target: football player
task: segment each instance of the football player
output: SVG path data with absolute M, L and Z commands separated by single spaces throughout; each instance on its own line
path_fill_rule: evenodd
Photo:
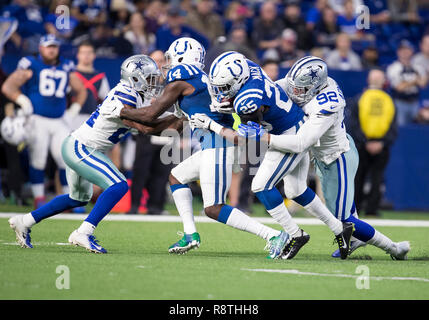
M 234 161 L 234 146 L 217 134 L 199 129 L 192 133 L 198 137 L 201 144 L 201 149 L 175 167 L 171 172 L 169 180 L 174 201 L 183 222 L 184 234 L 180 240 L 169 247 L 169 253 L 184 253 L 199 246 L 201 241 L 194 222 L 192 203 L 192 194 L 188 184 L 193 181 L 200 180 L 205 214 L 211 218 L 235 228 L 252 233 L 268 241 L 269 258 L 277 258 L 281 253 L 288 239 L 287 234 L 263 225 L 239 210 L 226 204 L 226 197 L 230 186 Z M 116 115 L 120 117 L 145 124 L 153 121 L 178 101 L 177 111 L 182 112 L 188 118 L 197 113 L 202 113 L 218 122 L 218 126 L 232 128 L 233 122 L 232 116 L 210 111 L 211 97 L 208 90 L 208 76 L 203 72 L 205 51 L 201 44 L 192 38 L 181 38 L 173 42 L 166 53 L 166 85 L 161 96 L 153 102 L 149 108 L 140 109 L 104 110 L 109 115 Z
M 31 229 L 35 224 L 49 217 L 70 209 L 86 205 L 92 196 L 93 189 L 92 184 L 99 186 L 104 190 L 98 198 L 92 210 L 80 227 L 72 232 L 68 239 L 69 243 L 82 247 L 94 253 L 106 253 L 105 249 L 98 243 L 93 233 L 98 224 L 110 211 L 119 200 L 124 196 L 128 189 L 127 180 L 104 153 L 117 143 L 132 128 L 151 134 L 157 134 L 171 125 L 174 129 L 179 120 L 173 115 L 168 115 L 158 122 L 154 121 L 151 128 L 112 116 L 106 117 L 102 111 L 112 106 L 133 109 L 142 108 L 148 105 L 150 99 L 154 98 L 158 95 L 160 90 L 159 81 L 161 73 L 156 64 L 150 57 L 143 55 L 136 55 L 125 60 L 121 66 L 121 80 L 108 94 L 104 100 L 85 122 L 63 141 L 61 151 L 66 167 L 67 179 L 70 193 L 58 196 L 46 204 L 28 214 L 15 216 L 9 219 L 9 224 L 16 234 L 17 241 L 23 248 L 32 248 L 30 235 Z
M 27 141 L 29 149 L 30 168 L 29 174 L 36 209 L 45 203 L 44 172 L 47 162 L 48 152 L 50 151 L 59 169 L 60 180 L 63 187 L 63 192 L 68 193 L 64 161 L 61 156 L 61 143 L 66 138 L 70 131 L 63 117 L 66 111 L 69 117 L 77 115 L 87 96 L 86 90 L 74 73 L 74 63 L 70 60 L 62 58 L 59 54 L 60 41 L 53 35 L 41 36 L 39 47 L 39 57 L 30 56 L 24 57 L 18 62 L 17 69 L 7 78 L 2 87 L 2 91 L 6 97 L 20 106 L 24 115 L 28 117 L 31 133 L 28 137 Z M 76 101 L 66 110 L 67 101 L 66 94 L 68 85 L 76 94 Z
M 301 108 L 291 101 L 281 87 L 273 82 L 258 65 L 237 52 L 231 51 L 222 54 L 216 58 L 211 66 L 209 76 L 213 97 L 213 107 L 221 113 L 235 112 L 241 117 L 242 121 L 252 120 L 262 124 L 268 132 L 284 137 L 295 135 L 304 123 L 304 113 Z M 340 250 L 342 259 L 346 259 L 353 227 L 352 223 L 342 223 L 335 219 L 317 195 L 306 184 L 309 161 L 308 152 L 295 153 L 287 152 L 269 147 L 259 168 L 252 182 L 251 189 L 273 218 L 282 225 L 291 238 L 285 247 L 281 256 L 284 259 L 292 259 L 309 240 L 309 235 L 302 230 L 292 219 L 285 205 L 281 194 L 275 186 L 283 179 L 285 187 L 285 193 L 288 198 L 296 201 L 312 214 L 320 219 L 333 231 Z M 194 126 L 214 130 L 231 141 L 239 142 L 237 132 L 227 128 L 220 128 L 213 120 L 201 115 L 195 115 L 192 119 Z
M 310 149 L 314 158 L 317 173 L 320 178 L 327 207 L 339 220 L 353 223 L 355 228 L 353 235 L 356 239 L 352 240 L 350 253 L 367 243 L 374 245 L 391 255 L 393 259 L 405 260 L 410 249 L 410 243 L 406 241 L 396 243 L 375 229 L 370 225 L 358 218 L 354 202 L 354 180 L 359 161 L 358 153 L 352 137 L 346 133 L 346 129 L 343 121 L 344 117 L 345 100 L 341 90 L 335 80 L 329 77 L 326 63 L 318 57 L 308 56 L 301 59 L 294 64 L 284 79 L 276 81 L 294 102 L 300 106 L 309 117 L 299 130 L 296 135 L 282 136 L 272 133 L 268 133 L 254 125 L 243 125 L 239 133 L 244 135 L 258 131 L 257 135 L 272 148 L 285 152 L 298 153 Z M 332 257 L 338 257 L 340 252 L 336 251 Z

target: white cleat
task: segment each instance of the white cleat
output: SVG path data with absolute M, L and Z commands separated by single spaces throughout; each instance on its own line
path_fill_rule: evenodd
M 410 249 L 410 244 L 408 241 L 404 241 L 402 242 L 394 243 L 394 249 L 389 252 L 391 254 L 391 258 L 394 260 L 407 260 L 407 255 L 411 248 Z
M 22 248 L 33 248 L 33 244 L 32 246 L 31 241 L 30 232 L 31 232 L 30 228 L 25 227 L 23 223 L 23 215 L 17 215 L 13 217 L 12 217 L 8 220 L 10 227 L 15 231 L 17 244 L 18 243 Z
M 81 233 L 76 230 L 74 230 L 69 237 L 68 242 L 73 245 L 78 246 L 80 246 L 86 249 L 91 252 L 98 253 L 107 253 L 107 252 L 103 247 L 99 245 L 94 235 L 89 235 Z

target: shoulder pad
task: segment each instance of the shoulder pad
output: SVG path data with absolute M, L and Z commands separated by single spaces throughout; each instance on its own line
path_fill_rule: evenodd
M 30 56 L 28 56 L 20 59 L 17 65 L 17 69 L 25 70 L 30 69 L 34 58 Z
M 200 73 L 200 70 L 199 70 L 194 66 L 186 64 L 182 64 L 174 67 L 170 70 L 169 71 L 167 75 L 167 83 L 172 82 L 178 80 L 185 80 L 193 78 L 196 75 Z
M 255 112 L 261 105 L 263 97 L 263 90 L 258 88 L 250 88 L 241 92 L 235 97 L 234 102 L 234 108 L 237 114 L 249 114 Z
M 122 83 L 120 83 L 117 85 L 112 89 L 114 97 L 115 97 L 124 104 L 126 104 L 132 107 L 137 107 L 137 97 L 138 93 L 135 90 L 128 86 Z

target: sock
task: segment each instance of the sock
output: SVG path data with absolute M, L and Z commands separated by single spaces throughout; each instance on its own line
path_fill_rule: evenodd
M 122 181 L 122 182 L 114 184 L 109 187 L 101 193 L 96 202 L 88 217 L 84 220 L 92 224 L 95 228 L 101 220 L 108 214 L 115 205 L 117 203 L 121 200 L 128 190 L 128 185 L 126 181 Z
M 295 201 L 302 206 L 311 214 L 316 217 L 328 226 L 331 231 L 336 235 L 340 234 L 343 230 L 342 222 L 335 218 L 334 216 L 323 203 L 319 197 L 315 194 L 313 190 L 307 187 L 305 192 L 299 196 L 293 199 Z
M 35 224 L 36 224 L 36 222 L 34 218 L 31 213 L 30 213 L 23 215 L 23 223 L 25 227 L 30 228 Z
M 191 190 L 187 185 L 181 184 L 176 184 L 170 186 L 175 204 L 183 223 L 184 231 L 185 234 L 191 234 L 197 232 L 194 220 L 193 210 L 192 203 L 192 194 Z
M 373 238 L 375 234 L 375 230 L 372 226 L 365 222 L 361 220 L 356 218 L 353 215 L 344 221 L 348 222 L 352 222 L 354 225 L 355 230 L 353 234 L 353 236 L 359 240 L 364 242 L 368 242 L 371 238 Z
M 375 231 L 373 237 L 367 241 L 367 243 L 375 246 L 391 254 L 393 249 L 394 251 L 394 242 L 389 238 L 376 230 Z
M 31 187 L 32 193 L 34 198 L 40 198 L 44 197 L 44 185 L 43 183 L 39 183 L 37 184 L 32 184 Z
M 81 233 L 88 235 L 92 235 L 95 229 L 95 226 L 92 224 L 86 221 L 85 220 L 77 230 L 80 234 Z
M 29 169 L 29 179 L 31 183 L 31 187 L 34 199 L 35 198 L 39 198 L 44 196 L 44 170 L 35 169 L 34 167 L 30 166 Z
M 70 198 L 68 194 L 64 194 L 66 195 L 61 195 L 56 197 L 44 205 L 37 209 L 31 212 L 30 214 L 34 219 L 35 223 L 37 223 L 44 219 L 62 212 L 69 209 L 77 207 L 86 205 L 88 203 L 75 200 Z M 31 219 L 27 217 L 24 223 L 31 223 Z
M 265 207 L 268 212 L 283 228 L 292 238 L 298 235 L 300 230 L 299 226 L 293 221 L 284 203 L 283 198 L 280 193 L 276 188 L 272 188 L 274 189 L 260 191 L 255 193 L 258 198 Z
M 262 224 L 248 216 L 237 208 L 234 208 L 228 205 L 224 205 L 221 210 L 218 217 L 218 221 L 230 226 L 236 229 L 248 232 L 256 235 L 264 239 L 264 240 L 268 240 L 275 236 L 279 236 L 280 231 L 273 229 Z

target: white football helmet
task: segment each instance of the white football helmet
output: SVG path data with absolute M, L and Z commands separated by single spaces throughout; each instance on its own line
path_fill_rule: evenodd
M 14 145 L 18 145 L 21 143 L 26 141 L 27 137 L 26 123 L 27 121 L 26 117 L 22 116 L 18 116 L 14 117 L 6 116 L 1 123 L 1 134 L 4 140 L 10 144 Z
M 192 38 L 187 37 L 183 37 L 176 40 L 170 45 L 169 49 L 165 52 L 166 64 L 162 68 L 166 73 L 172 68 L 178 65 L 182 64 L 186 64 L 193 65 L 200 69 L 204 69 L 204 61 L 206 52 L 203 46 L 196 40 Z
M 209 79 L 211 87 L 211 92 L 216 100 L 219 101 L 226 99 L 233 98 L 248 79 L 250 75 L 250 72 L 248 64 L 244 55 L 234 51 L 229 51 L 218 56 L 212 63 L 209 73 Z
M 128 58 L 122 63 L 121 68 L 121 80 L 122 80 L 129 84 L 132 88 L 148 97 L 157 97 L 161 91 L 162 87 L 160 83 L 161 73 L 156 63 L 153 59 L 146 55 L 135 55 Z
M 301 106 L 307 103 L 323 89 L 327 86 L 328 72 L 326 63 L 320 58 L 313 56 L 306 56 L 297 61 L 291 68 L 286 76 L 286 91 L 289 97 L 296 103 Z

